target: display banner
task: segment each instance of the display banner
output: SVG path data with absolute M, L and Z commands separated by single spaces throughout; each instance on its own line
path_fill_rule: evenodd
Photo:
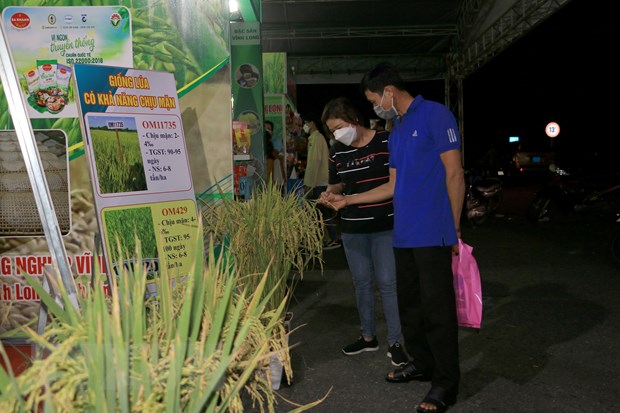
M 242 22 L 240 23 L 231 23 L 231 58 L 233 69 L 232 91 L 233 95 L 233 116 L 234 120 L 246 122 L 251 132 L 251 154 L 258 172 L 264 179 L 264 168 L 265 156 L 264 152 L 263 105 L 262 56 L 260 42 L 260 26 L 258 22 Z
M 140 256 L 148 268 L 149 278 L 155 278 L 162 269 L 172 276 L 183 277 L 191 271 L 196 262 L 202 262 L 202 232 L 200 228 L 175 83 L 174 75 L 169 73 L 99 65 L 74 65 L 77 101 L 85 138 L 85 145 L 95 197 L 95 204 L 104 247 L 104 255 L 113 275 L 119 275 L 122 266 L 132 271 L 135 262 L 137 238 L 140 242 Z
M 113 224 L 120 214 L 131 215 L 131 225 L 122 226 L 122 234 L 133 233 L 135 227 L 156 233 L 156 223 L 161 230 L 150 247 L 145 236 L 141 240 L 143 250 L 156 250 L 156 254 L 143 252 L 143 256 L 158 259 L 149 263 L 149 270 L 162 270 L 162 249 L 169 253 L 175 268 L 183 269 L 189 261 L 175 240 L 184 238 L 187 233 L 179 230 L 185 218 L 184 208 L 192 209 L 185 196 L 193 190 L 199 206 L 205 208 L 233 191 L 231 124 L 230 14 L 227 0 L 191 0 L 171 2 L 149 0 L 80 2 L 69 0 L 2 0 L 1 23 L 25 97 L 31 97 L 23 72 L 40 60 L 57 60 L 56 82 L 63 87 L 68 78 L 65 104 L 61 111 L 62 102 L 51 94 L 35 93 L 46 107 L 26 105 L 37 112 L 31 121 L 69 262 L 79 293 L 85 297 L 93 285 L 104 285 L 109 274 L 105 258 L 97 241 L 104 218 L 111 234 L 121 231 Z M 177 140 L 158 138 L 153 149 L 171 153 L 172 160 L 165 162 L 157 156 L 140 153 L 142 166 L 135 165 L 132 173 L 135 180 L 121 185 L 132 190 L 126 194 L 129 206 L 110 203 L 102 216 L 95 208 L 95 192 L 90 177 L 92 160 L 86 155 L 81 123 L 78 118 L 73 70 L 69 77 L 62 65 L 72 69 L 72 63 L 85 64 L 88 58 L 96 59 L 97 64 L 173 74 L 176 88 L 166 84 L 166 92 L 144 91 L 149 95 L 174 97 L 175 109 L 167 112 L 159 102 L 151 111 L 146 100 L 141 107 L 104 106 L 91 110 L 98 117 L 121 116 L 129 129 L 134 121 L 136 133 L 122 129 L 116 119 L 110 119 L 111 149 L 115 150 L 119 174 L 128 165 L 139 164 L 123 145 L 127 136 L 134 140 L 144 130 L 158 134 L 169 133 L 167 129 L 142 125 L 141 119 L 176 115 L 177 123 L 182 122 L 186 153 L 176 156 Z M 3 342 L 21 340 L 26 336 L 20 328 L 36 324 L 40 308 L 39 297 L 26 281 L 26 275 L 41 280 L 42 270 L 52 259 L 16 135 L 4 88 L 0 83 L 0 266 L 0 338 Z M 113 178 L 97 183 L 98 201 L 118 198 Z M 134 237 L 124 237 L 127 251 L 134 251 Z M 187 182 L 186 158 L 190 163 L 192 183 Z M 145 221 L 143 207 L 151 211 L 151 219 Z M 178 204 L 179 209 L 167 211 L 168 203 Z M 53 62 L 44 62 L 42 71 L 53 67 Z M 106 176 L 101 160 L 98 175 Z M 179 190 L 175 187 L 177 177 L 182 184 Z M 171 217 L 180 213 L 179 222 Z M 38 83 L 31 77 L 31 87 Z M 174 253 L 184 261 L 175 260 Z
M 296 86 L 294 78 L 293 68 L 288 66 L 287 58 L 287 54 L 283 52 L 266 52 L 262 54 L 263 64 L 263 75 L 264 79 L 263 84 L 265 95 L 270 94 L 285 94 L 295 107 L 297 104 L 297 99 Z
M 287 175 L 286 172 L 286 163 L 287 155 L 283 137 L 285 136 L 286 132 L 284 121 L 285 106 L 284 101 L 284 95 L 281 94 L 277 95 L 264 95 L 264 111 L 265 121 L 271 121 L 273 125 L 272 143 L 275 150 L 280 154 L 279 158 L 272 161 L 271 170 L 276 182 L 280 183 L 286 188 Z M 267 159 L 266 164 L 268 168 L 271 167 Z
M 282 52 L 266 52 L 262 54 L 263 64 L 263 86 L 265 95 L 272 94 L 287 94 L 286 75 L 286 54 Z
M 273 122 L 274 126 L 272 140 L 275 151 L 283 151 L 283 137 L 286 133 L 286 126 L 284 122 L 285 110 L 285 100 L 284 95 L 280 94 L 276 95 L 265 95 L 264 100 L 264 119 Z
M 133 58 L 131 22 L 129 10 L 125 7 L 118 6 L 80 7 L 6 7 L 2 13 L 2 26 L 10 45 L 15 68 L 24 86 L 23 91 L 27 95 L 28 115 L 32 118 L 56 118 L 77 117 L 77 110 L 74 96 L 71 87 L 72 63 L 80 63 L 131 66 Z

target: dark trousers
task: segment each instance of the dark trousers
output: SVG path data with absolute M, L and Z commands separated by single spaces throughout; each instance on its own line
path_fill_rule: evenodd
M 399 310 L 402 332 L 406 349 L 412 357 L 415 367 L 432 375 L 432 385 L 441 387 L 456 399 L 460 378 L 457 317 L 451 265 L 451 247 L 430 247 L 426 248 L 394 248 L 395 253 Z

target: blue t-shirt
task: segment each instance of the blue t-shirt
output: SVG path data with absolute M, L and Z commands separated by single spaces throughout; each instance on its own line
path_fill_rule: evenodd
M 396 121 L 389 138 L 390 167 L 396 169 L 396 182 L 394 192 L 394 247 L 407 248 L 456 245 L 458 240 L 446 185 L 446 172 L 440 157 L 441 153 L 460 148 L 461 143 L 455 117 L 447 107 L 437 102 L 429 101 L 418 95 L 404 115 Z

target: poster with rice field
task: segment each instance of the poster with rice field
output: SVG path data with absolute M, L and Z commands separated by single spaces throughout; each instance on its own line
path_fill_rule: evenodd
M 72 72 L 71 65 L 75 63 L 101 64 L 123 66 L 132 66 L 131 20 L 129 10 L 122 6 L 85 7 L 6 7 L 2 13 L 2 27 L 10 46 L 16 70 L 20 77 L 20 82 L 28 103 L 28 113 L 31 118 L 44 118 L 77 117 L 77 111 L 71 83 Z
M 145 257 L 152 243 L 169 243 L 156 251 L 160 260 L 164 249 L 173 257 L 191 253 L 178 241 L 188 233 L 176 230 L 191 223 L 196 214 L 184 215 L 191 201 L 205 206 L 219 200 L 223 190 L 225 195 L 233 192 L 231 125 L 230 15 L 227 0 L 189 0 L 181 2 L 162 0 L 3 0 L 0 11 L 7 18 L 3 24 L 3 34 L 12 11 L 27 14 L 31 25 L 25 25 L 24 16 L 16 15 L 14 21 L 25 26 L 21 31 L 10 29 L 21 37 L 10 43 L 16 75 L 23 77 L 21 68 L 37 60 L 55 59 L 72 70 L 67 93 L 71 102 L 76 102 L 73 66 L 87 61 L 68 62 L 67 58 L 86 58 L 86 50 L 69 52 L 69 43 L 75 49 L 86 45 L 89 34 L 94 38 L 94 51 L 104 60 L 94 65 L 111 65 L 172 74 L 175 85 L 169 89 L 174 97 L 176 130 L 181 123 L 186 147 L 177 147 L 171 139 L 158 138 L 156 149 L 166 152 L 186 151 L 183 156 L 174 155 L 169 163 L 155 163 L 158 156 L 137 151 L 142 126 L 140 120 L 157 115 L 144 106 L 144 112 L 108 109 L 94 114 L 103 117 L 110 116 L 110 130 L 105 132 L 113 137 L 96 142 L 105 147 L 100 154 L 97 173 L 107 176 L 105 186 L 93 188 L 90 177 L 91 161 L 86 155 L 81 125 L 77 113 L 70 117 L 67 105 L 57 113 L 30 119 L 38 144 L 39 152 L 63 237 L 63 241 L 79 294 L 86 297 L 92 281 L 106 289 L 108 270 L 98 239 L 101 222 L 109 224 L 109 232 L 115 234 L 120 219 L 127 219 L 132 228 L 142 228 L 144 213 L 128 210 L 146 208 L 151 211 L 152 239 L 139 247 Z M 39 297 L 25 280 L 25 275 L 40 279 L 43 267 L 52 260 L 36 207 L 23 201 L 26 196 L 33 197 L 23 165 L 19 160 L 2 158 L 1 200 L 22 199 L 14 203 L 4 222 L 13 225 L 0 232 L 0 339 L 17 343 L 25 337 L 20 328 L 38 320 Z M 17 156 L 20 150 L 15 141 L 15 128 L 3 87 L 0 83 L 0 132 L 6 133 L 6 157 Z M 136 204 L 124 206 L 107 205 L 106 213 L 99 214 L 95 207 L 95 194 L 98 190 L 103 195 L 102 199 L 115 199 L 122 190 Z M 49 15 L 58 27 L 58 31 L 50 27 L 46 36 L 32 35 L 44 29 L 33 26 L 34 19 L 28 13 L 54 9 Z M 103 10 L 118 11 L 121 18 L 115 30 L 116 17 L 95 23 L 91 20 Z M 80 37 L 83 17 L 94 26 Z M 120 30 L 127 40 L 107 36 L 106 31 Z M 125 237 L 122 248 L 136 248 L 133 238 Z M 160 270 L 172 263 L 159 261 L 148 268 Z M 148 130 L 161 135 L 169 130 L 149 125 Z M 158 193 L 162 199 L 143 201 L 145 195 Z M 175 268 L 181 272 L 188 261 L 175 261 Z M 131 131 L 113 128 L 126 120 Z M 23 98 L 27 98 L 27 83 L 22 79 Z M 54 50 L 57 55 L 52 57 L 52 34 L 56 34 Z M 117 159 L 117 164 L 106 165 L 106 159 Z M 151 179 L 152 174 L 175 178 Z M 28 58 L 21 58 L 27 49 L 33 51 Z M 180 194 L 188 198 L 178 202 Z
M 74 78 L 79 112 L 83 122 L 86 152 L 89 161 L 92 184 L 95 192 L 95 204 L 102 234 L 104 251 L 109 268 L 116 274 L 120 273 L 119 268 L 126 267 L 131 270 L 136 262 L 147 263 L 149 276 L 156 278 L 161 267 L 171 275 L 181 277 L 188 274 L 197 260 L 202 261 L 203 251 L 195 246 L 203 246 L 183 129 L 176 92 L 174 75 L 170 73 L 100 65 L 74 65 Z
M 288 63 L 287 58 L 287 54 L 283 52 L 266 52 L 262 54 L 263 62 L 263 70 L 265 95 L 270 94 L 284 94 L 292 101 L 293 105 L 297 106 L 297 97 L 296 86 L 293 69 Z
M 263 82 L 265 94 L 287 94 L 286 83 L 286 53 L 280 52 L 266 52 L 262 54 L 264 79 Z

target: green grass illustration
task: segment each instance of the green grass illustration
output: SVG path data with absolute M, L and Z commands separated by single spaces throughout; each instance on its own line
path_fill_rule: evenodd
M 118 131 L 118 140 L 116 130 L 91 129 L 92 144 L 101 193 L 114 193 L 142 191 L 147 189 L 146 179 L 137 131 Z
M 124 258 L 135 257 L 136 253 L 136 237 L 139 236 L 140 242 L 140 251 L 143 258 L 153 258 L 158 257 L 154 226 L 150 207 L 140 207 L 138 208 L 133 208 L 109 210 L 104 210 L 104 223 L 108 240 L 110 260 L 112 264 L 117 263 L 119 259 Z

